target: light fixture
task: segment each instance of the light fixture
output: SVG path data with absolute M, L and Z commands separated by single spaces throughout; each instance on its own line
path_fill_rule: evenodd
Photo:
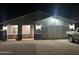
M 70 31 L 71 30 L 75 30 L 75 24 L 71 24 L 73 25 L 69 24 Z
M 37 29 L 41 30 L 41 25 L 36 25 L 36 30 L 39 30 Z
M 7 26 L 3 26 L 3 31 L 6 30 L 7 30 Z
M 56 19 L 55 18 L 51 18 L 50 22 L 54 22 Z

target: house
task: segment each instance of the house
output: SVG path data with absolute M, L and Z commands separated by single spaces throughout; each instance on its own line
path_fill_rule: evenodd
M 6 30 L 7 32 L 7 38 L 10 39 L 14 39 L 15 38 L 17 40 L 22 40 L 22 38 L 33 38 L 36 36 L 33 34 L 40 34 L 44 40 L 44 38 L 53 38 L 55 38 L 53 39 L 58 38 L 66 38 L 66 31 L 70 29 L 70 26 L 71 28 L 73 24 L 74 26 L 75 21 L 73 20 L 58 16 L 52 16 L 48 14 L 41 11 L 38 11 L 34 12 L 30 14 L 18 17 L 15 18 L 5 22 L 0 23 L 1 24 L 5 25 L 3 26 L 3 30 Z M 73 28 L 72 28 L 73 30 L 75 29 Z

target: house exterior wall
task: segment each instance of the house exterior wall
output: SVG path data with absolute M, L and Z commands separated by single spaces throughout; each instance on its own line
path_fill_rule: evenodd
M 44 38 L 66 38 L 66 31 L 69 30 L 69 25 L 68 27 L 69 23 L 68 22 L 61 19 L 54 19 L 51 17 L 44 19 L 40 21 L 37 21 L 36 24 L 41 24 L 42 28 L 41 31 L 43 39 Z

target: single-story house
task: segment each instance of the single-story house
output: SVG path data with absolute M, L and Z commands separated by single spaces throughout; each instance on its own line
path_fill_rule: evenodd
M 35 35 L 33 34 L 41 34 L 41 35 L 43 39 L 46 38 L 44 39 L 49 38 L 55 38 L 53 39 L 58 38 L 66 38 L 66 31 L 72 28 L 73 30 L 75 29 L 71 27 L 73 26 L 71 25 L 74 25 L 75 21 L 70 19 L 65 18 L 60 16 L 52 16 L 44 12 L 40 11 L 36 11 L 36 12 L 31 13 L 23 16 L 17 17 L 8 21 L 5 21 L 1 23 L 0 24 L 1 24 L 5 25 L 3 26 L 3 30 L 6 30 L 7 32 L 7 38 L 10 39 L 14 39 L 15 37 L 15 39 L 19 38 L 20 41 L 22 38 L 34 38 Z

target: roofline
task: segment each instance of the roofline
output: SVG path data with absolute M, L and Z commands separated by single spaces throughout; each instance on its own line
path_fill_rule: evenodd
M 44 12 L 40 10 L 36 11 L 35 11 L 31 13 L 29 13 L 25 15 L 19 16 L 10 20 L 4 21 L 0 23 L 0 24 L 4 24 L 4 23 L 13 21 L 17 19 L 18 18 L 31 15 L 34 13 L 39 12 L 41 12 L 49 15 L 49 14 Z
M 77 22 L 71 19 L 69 19 L 61 16 L 49 16 L 49 17 L 57 18 L 60 17 L 63 18 L 65 21 L 72 21 L 73 23 L 76 23 Z M 35 23 L 39 21 L 37 20 Z M 68 20 L 65 19 L 68 19 Z M 45 18 L 45 19 L 47 19 Z M 48 18 L 48 17 L 47 17 Z M 39 20 L 40 21 L 40 20 Z
M 55 17 L 61 17 L 65 19 L 63 20 L 68 19 L 67 21 L 74 21 L 72 22 L 76 23 L 78 22 L 72 19 L 67 18 L 60 16 L 56 15 L 58 16 L 52 16 Z
M 40 10 L 37 11 L 35 11 L 31 13 L 29 13 L 25 15 L 19 16 L 10 20 L 4 21 L 0 23 L 0 24 L 4 24 L 4 23 L 13 21 L 17 19 L 18 18 L 20 18 L 26 16 L 32 15 L 32 14 L 37 12 L 41 12 L 45 14 L 50 15 L 50 18 L 52 16 L 53 17 L 57 17 L 55 18 L 60 17 L 61 17 L 65 19 L 68 19 L 68 21 L 73 21 L 75 23 L 79 22 L 79 21 L 72 20 L 61 16 L 56 15 L 58 16 L 53 16 L 47 13 Z

